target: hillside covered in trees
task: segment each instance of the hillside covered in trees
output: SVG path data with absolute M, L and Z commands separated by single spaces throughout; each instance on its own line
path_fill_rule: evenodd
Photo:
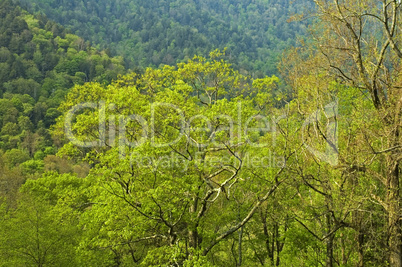
M 402 197 L 401 193 L 402 141 L 402 3 L 395 0 L 334 1 L 313 0 L 314 6 L 294 4 L 309 10 L 300 20 L 311 19 L 310 33 L 297 44 L 295 34 L 304 31 L 302 24 L 284 24 L 294 7 L 287 1 L 117 1 L 30 1 L 31 10 L 42 11 L 68 26 L 69 30 L 38 13 L 32 14 L 9 0 L 0 1 L 0 266 L 211 266 L 379 266 L 402 267 Z M 161 41 L 170 31 L 175 34 L 164 45 Z M 281 78 L 274 75 L 264 76 L 276 68 Z M 125 69 L 126 64 L 135 66 L 136 72 Z M 73 33 L 87 36 L 91 43 Z M 214 49 L 225 45 L 229 48 Z
M 120 0 L 84 1 L 80 0 L 64 1 L 54 0 L 48 1 L 22 0 L 32 12 L 40 12 L 63 25 L 79 36 L 103 48 L 109 48 L 115 54 L 123 56 L 130 67 L 137 66 L 146 67 L 150 65 L 157 66 L 164 64 L 172 65 L 185 59 L 191 58 L 195 55 L 206 55 L 214 49 L 227 47 L 231 61 L 237 68 L 252 72 L 259 76 L 277 74 L 276 65 L 283 50 L 291 45 L 296 45 L 296 36 L 305 34 L 306 23 L 296 22 L 288 23 L 290 15 L 312 8 L 312 4 L 305 0 L 253 0 L 209 1 L 157 0 L 144 1 Z
M 92 47 L 81 38 L 68 32 L 61 26 L 41 16 L 35 17 L 9 1 L 0 1 L 0 8 L 0 155 L 2 167 L 0 173 L 1 186 L 0 193 L 13 196 L 18 188 L 26 179 L 30 175 L 53 168 L 60 168 L 60 161 L 51 157 L 57 152 L 49 133 L 49 128 L 60 114 L 57 108 L 63 100 L 69 89 L 76 85 L 91 81 L 97 81 L 101 83 L 108 83 L 118 75 L 125 72 L 123 58 L 110 57 L 103 51 L 99 51 Z

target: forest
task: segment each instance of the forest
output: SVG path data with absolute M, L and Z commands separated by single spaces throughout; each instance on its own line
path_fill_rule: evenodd
M 44 13 L 51 19 L 63 25 L 79 36 L 96 44 L 101 49 L 109 48 L 112 53 L 123 56 L 128 67 L 140 66 L 145 67 L 151 66 L 157 67 L 161 64 L 173 65 L 187 59 L 191 59 L 194 55 L 207 55 L 210 50 L 228 48 L 228 56 L 232 55 L 231 62 L 237 68 L 259 77 L 276 74 L 276 66 L 283 48 L 296 44 L 297 37 L 305 32 L 306 23 L 287 23 L 288 18 L 297 12 L 309 9 L 312 5 L 309 1 L 301 0 L 292 1 L 288 0 L 259 0 L 255 1 L 234 0 L 212 1 L 155 0 L 145 1 L 119 0 L 115 1 L 105 0 L 97 1 L 93 0 L 89 1 L 75 0 L 68 1 L 58 0 L 42 1 L 36 0 L 21 0 L 31 12 Z
M 402 2 L 395 0 L 329 1 L 229 0 L 213 1 L 183 0 L 116 1 L 0 0 L 0 266 L 284 266 L 402 266 L 402 200 L 401 196 L 402 152 Z

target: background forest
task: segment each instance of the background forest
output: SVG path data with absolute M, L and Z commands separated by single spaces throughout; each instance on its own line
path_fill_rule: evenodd
M 79 36 L 96 44 L 99 49 L 109 48 L 112 53 L 123 56 L 126 61 L 128 67 L 138 66 L 145 67 L 163 64 L 172 65 L 195 55 L 205 55 L 214 49 L 227 47 L 230 60 L 236 67 L 259 76 L 277 74 L 276 65 L 284 48 L 295 45 L 297 35 L 304 34 L 306 27 L 305 23 L 287 23 L 290 15 L 312 8 L 312 4 L 308 1 L 270 0 L 246 1 L 242 0 L 220 1 L 162 1 L 158 0 L 142 1 L 119 0 L 115 1 L 104 0 L 100 1 L 63 1 L 52 0 L 48 1 L 22 1 L 31 11 L 44 13 L 51 19 L 63 25 Z
M 277 0 L 223 1 L 127 1 L 14 1 L 0 0 L 0 266 L 402 266 L 402 206 L 400 190 L 402 143 L 401 37 L 399 33 L 402 27 L 401 3 L 395 0 L 373 1 L 281 1 Z

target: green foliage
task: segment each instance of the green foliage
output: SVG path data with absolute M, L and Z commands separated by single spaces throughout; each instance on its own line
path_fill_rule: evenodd
M 276 67 L 280 55 L 285 48 L 295 44 L 296 37 L 305 33 L 306 23 L 296 22 L 288 22 L 289 17 L 295 13 L 312 8 L 308 1 L 245 1 L 241 0 L 229 1 L 180 1 L 176 0 L 162 1 L 136 1 L 120 0 L 112 2 L 106 1 L 71 1 L 67 4 L 60 5 L 60 1 L 21 1 L 27 4 L 32 11 L 41 12 L 56 21 L 67 27 L 81 37 L 103 47 L 109 47 L 113 53 L 123 56 L 131 67 L 138 66 L 145 67 L 163 64 L 173 65 L 178 62 L 191 58 L 196 54 L 205 56 L 211 49 L 228 47 L 228 56 L 237 69 L 252 72 L 259 76 L 277 74 Z
M 254 120 L 237 124 L 240 115 L 245 120 L 263 111 L 267 112 L 273 105 L 264 105 L 255 109 L 255 103 L 248 95 L 258 93 L 267 97 L 279 80 L 275 77 L 255 81 L 238 73 L 225 61 L 220 59 L 224 54 L 219 51 L 213 51 L 210 59 L 197 56 L 187 62 L 179 64 L 175 67 L 165 66 L 158 69 L 148 68 L 143 75 L 133 74 L 124 76 L 107 86 L 97 83 L 89 83 L 73 88 L 60 108 L 63 115 L 58 119 L 54 132 L 56 138 L 71 138 L 69 142 L 58 153 L 85 160 L 93 166 L 87 179 L 92 182 L 89 191 L 92 207 L 81 214 L 82 228 L 86 228 L 80 248 L 87 257 L 93 259 L 104 249 L 111 254 L 104 254 L 103 262 L 113 261 L 129 265 L 135 263 L 145 266 L 167 266 L 177 264 L 212 266 L 211 257 L 215 257 L 217 262 L 232 260 L 232 256 L 225 251 L 230 241 L 224 238 L 222 246 L 209 245 L 248 212 L 257 198 L 276 182 L 272 178 L 276 171 L 266 171 L 264 166 L 252 166 L 242 167 L 242 159 L 246 160 L 245 154 L 263 152 L 249 145 L 249 136 L 243 134 L 249 125 L 257 126 Z M 94 147 L 85 148 L 75 145 L 77 140 L 91 141 L 100 137 L 99 122 L 100 114 L 92 109 L 84 109 L 73 117 L 72 132 L 75 137 L 65 136 L 64 125 L 67 113 L 78 103 L 97 102 L 103 106 L 107 138 Z M 242 175 L 252 175 L 252 168 L 266 176 L 265 187 L 254 187 L 255 179 L 239 180 Z M 133 114 L 145 121 L 125 120 Z M 236 210 L 240 213 L 222 214 L 221 210 Z M 110 129 L 119 129 L 115 137 L 111 136 Z M 243 188 L 250 188 L 247 194 Z M 245 201 L 236 201 L 245 197 Z
M 105 51 L 99 51 L 83 41 L 80 37 L 67 33 L 65 29 L 41 16 L 33 16 L 11 1 L 6 0 L 0 2 L 0 13 L 5 15 L 0 17 L 0 60 L 1 64 L 0 77 L 0 149 L 5 150 L 5 163 L 11 169 L 27 160 L 26 155 L 32 160 L 21 166 L 22 172 L 27 175 L 40 174 L 44 169 L 44 163 L 40 161 L 51 153 L 56 154 L 55 150 L 46 152 L 45 148 L 53 145 L 53 141 L 50 137 L 48 130 L 60 114 L 57 109 L 67 92 L 75 83 L 82 84 L 87 81 L 96 80 L 103 83 L 109 83 L 125 71 L 121 58 L 110 58 Z
M 5 163 L 8 168 L 13 168 L 29 159 L 29 157 L 28 153 L 19 149 L 11 149 L 4 154 L 5 159 Z
M 62 201 L 62 195 L 70 194 L 70 200 L 77 196 L 77 201 L 86 197 L 82 195 L 71 196 L 74 191 L 84 185 L 81 179 L 69 175 L 59 176 L 55 174 L 50 174 L 36 181 L 28 181 L 22 188 L 22 192 L 19 197 L 17 209 L 8 212 L 6 215 L 9 218 L 0 222 L 2 235 L 4 241 L 1 245 L 0 254 L 3 266 L 79 266 L 76 250 L 80 230 L 77 226 L 78 218 L 74 216 L 75 213 L 73 209 L 62 204 L 55 206 L 57 200 Z
M 0 266 L 343 266 L 383 266 L 390 241 L 394 239 L 391 213 L 398 223 L 399 209 L 392 210 L 400 195 L 390 187 L 391 177 L 400 175 L 400 90 L 399 68 L 376 86 L 388 81 L 395 86 L 381 93 L 387 94 L 377 104 L 359 82 L 345 85 L 322 66 L 331 55 L 322 55 L 300 48 L 289 50 L 284 56 L 281 69 L 293 91 L 285 91 L 281 80 L 277 76 L 243 75 L 244 69 L 273 72 L 272 63 L 265 61 L 293 42 L 295 34 L 304 30 L 302 24 L 286 25 L 283 17 L 301 4 L 290 6 L 288 1 L 166 1 L 130 2 L 123 0 L 111 3 L 87 1 L 40 1 L 33 9 L 51 11 L 76 32 L 97 41 L 100 47 L 112 43 L 117 51 L 98 51 L 87 42 L 40 15 L 31 15 L 9 1 L 3 0 L 0 7 Z M 109 56 L 115 52 L 127 55 L 146 70 L 124 75 L 123 58 Z M 226 45 L 228 49 L 211 51 L 208 58 L 191 55 Z M 393 58 L 380 66 L 392 69 Z M 381 101 L 388 103 L 381 110 L 378 105 Z
M 30 160 L 23 162 L 21 165 L 21 167 L 23 174 L 34 174 L 41 173 L 43 170 L 44 164 L 42 160 Z

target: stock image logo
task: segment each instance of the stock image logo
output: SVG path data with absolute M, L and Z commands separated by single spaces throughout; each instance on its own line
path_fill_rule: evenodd
M 236 117 L 220 114 L 210 118 L 203 115 L 195 115 L 187 118 L 184 112 L 178 106 L 168 103 L 153 103 L 149 108 L 149 116 L 136 114 L 126 115 L 119 114 L 107 115 L 107 105 L 102 101 L 97 103 L 91 102 L 78 104 L 71 108 L 65 118 L 65 134 L 71 143 L 79 147 L 104 147 L 107 143 L 112 147 L 118 147 L 121 157 L 126 157 L 126 148 L 135 148 L 147 143 L 156 148 L 162 148 L 171 147 L 181 142 L 199 149 L 206 149 L 210 147 L 217 149 L 225 145 L 234 147 L 245 145 L 256 148 L 275 148 L 278 132 L 277 123 L 287 115 L 271 118 L 260 114 L 244 117 L 241 104 L 238 103 Z M 338 102 L 333 102 L 325 106 L 324 110 L 318 110 L 309 115 L 302 125 L 302 133 L 309 126 L 318 123 L 324 115 L 328 123 L 321 134 L 326 143 L 325 151 L 308 143 L 304 144 L 308 151 L 322 161 L 334 166 L 338 164 L 338 133 L 336 117 L 338 116 Z M 89 108 L 98 119 L 98 139 L 84 141 L 74 135 L 73 122 L 76 115 Z M 245 163 L 251 166 L 267 167 L 272 166 L 281 166 L 285 165 L 283 158 L 270 151 L 263 157 L 249 155 L 245 156 Z M 160 158 L 143 158 L 133 163 L 139 166 L 161 165 L 172 166 L 185 164 L 173 156 L 164 156 Z M 173 118 L 169 125 L 173 130 L 167 134 L 167 138 L 163 139 L 158 136 L 163 120 L 169 116 Z M 131 136 L 133 130 L 129 127 L 133 122 L 136 126 L 136 136 L 135 141 Z M 268 142 L 261 141 L 261 137 L 268 133 L 271 137 Z M 218 160 L 228 163 L 232 160 L 229 156 L 226 160 L 222 155 Z M 114 105 L 110 104 L 108 108 L 113 109 Z M 182 166 L 185 170 L 188 166 Z M 216 121 L 220 122 L 218 127 Z M 212 161 L 205 164 L 211 164 Z

